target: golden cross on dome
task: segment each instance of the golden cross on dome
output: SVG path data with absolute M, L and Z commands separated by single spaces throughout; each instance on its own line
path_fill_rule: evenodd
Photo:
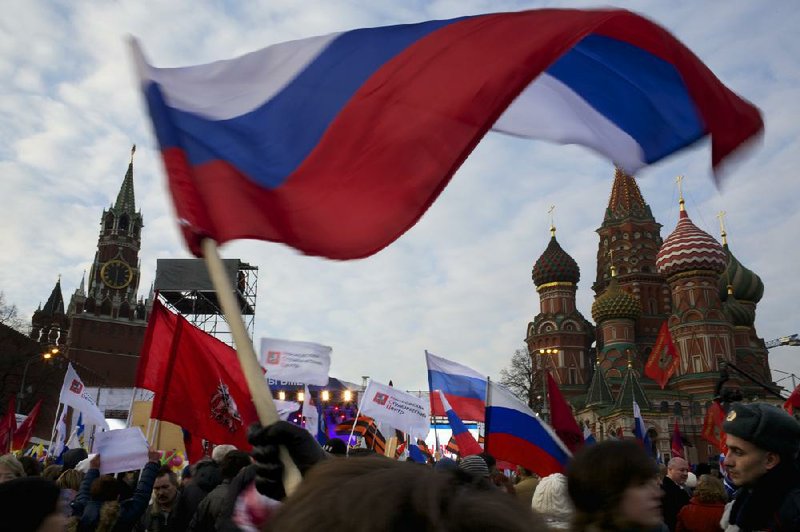
M 721 211 L 716 215 L 719 220 L 721 232 L 722 245 L 727 245 L 727 236 L 724 223 L 724 218 L 726 215 L 726 211 Z
M 609 258 L 610 262 L 610 268 L 611 278 L 615 277 L 616 273 L 615 267 L 613 261 L 613 249 L 610 249 L 608 253 Z
M 555 205 L 551 205 L 547 211 L 550 216 L 550 228 L 551 236 L 554 237 L 556 229 L 554 223 L 554 215 Z
M 676 177 L 677 188 L 678 186 L 679 200 L 680 210 L 683 211 L 685 210 L 684 203 L 684 199 L 682 193 L 682 182 L 684 178 L 684 176 L 680 175 Z

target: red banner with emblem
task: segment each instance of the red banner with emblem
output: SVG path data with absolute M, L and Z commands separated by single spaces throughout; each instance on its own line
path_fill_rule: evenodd
M 677 371 L 680 359 L 673 341 L 666 321 L 664 321 L 659 332 L 655 345 L 654 345 L 644 370 L 645 375 L 654 380 L 663 389 L 673 374 Z

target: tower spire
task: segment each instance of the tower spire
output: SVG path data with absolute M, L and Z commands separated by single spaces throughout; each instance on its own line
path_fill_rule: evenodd
M 135 213 L 135 201 L 133 177 L 133 159 L 135 151 L 135 143 L 132 147 L 130 160 L 128 168 L 116 200 L 113 210 L 118 213 L 127 212 L 131 214 Z

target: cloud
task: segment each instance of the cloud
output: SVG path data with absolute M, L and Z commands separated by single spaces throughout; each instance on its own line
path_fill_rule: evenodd
M 131 70 L 125 36 L 138 36 L 148 57 L 157 66 L 180 66 L 230 58 L 276 42 L 353 28 L 541 6 L 576 6 L 575 2 L 322 2 L 199 3 L 181 0 L 159 4 L 126 1 L 104 4 L 79 0 L 61 5 L 40 1 L 15 2 L 0 31 L 0 67 L 4 96 L 0 104 L 0 167 L 1 290 L 28 316 L 48 296 L 59 272 L 67 299 L 94 258 L 101 212 L 114 201 L 128 164 L 130 145 L 136 142 L 135 173 L 136 201 L 144 216 L 141 293 L 145 295 L 154 276 L 157 258 L 189 256 L 180 241 L 155 144 Z M 589 319 L 598 240 L 595 230 L 601 224 L 613 177 L 612 165 L 584 149 L 529 141 L 489 134 L 418 224 L 391 246 L 371 258 L 343 263 L 305 257 L 278 245 L 243 240 L 223 247 L 222 254 L 260 267 L 255 335 L 323 342 L 334 347 L 333 373 L 351 382 L 366 374 L 411 389 L 426 388 L 423 349 L 455 359 L 496 377 L 520 345 L 540 305 L 530 277 L 532 264 L 548 244 L 549 206 L 554 204 L 559 243 L 579 262 L 582 276 L 577 296 L 579 310 Z M 800 14 L 793 2 L 772 2 L 769 10 L 749 2 L 711 2 L 639 2 L 633 8 L 670 29 L 704 60 L 724 82 L 762 108 L 767 126 L 762 147 L 736 167 L 720 189 L 710 179 L 710 152 L 706 142 L 641 172 L 638 182 L 666 238 L 677 222 L 676 175 L 682 174 L 690 214 L 697 225 L 717 237 L 717 211 L 726 210 L 731 247 L 739 259 L 763 278 L 767 292 L 758 309 L 757 329 L 767 339 L 796 332 L 798 246 L 793 244 L 800 219 L 796 207 L 800 128 L 797 124 L 800 46 L 792 31 L 800 25 Z M 773 352 L 773 367 L 800 375 L 800 364 L 786 347 Z

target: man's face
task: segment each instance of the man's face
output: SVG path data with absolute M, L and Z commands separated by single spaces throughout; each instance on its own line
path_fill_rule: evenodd
M 171 509 L 177 495 L 177 488 L 171 481 L 169 475 L 162 475 L 157 478 L 153 486 L 153 491 L 156 497 L 157 502 L 162 509 Z
M 738 487 L 751 485 L 779 462 L 778 455 L 764 450 L 747 441 L 735 436 L 728 434 L 726 443 L 728 447 L 728 451 L 723 462 L 732 483 Z
M 688 464 L 684 459 L 676 458 L 669 462 L 673 464 L 667 468 L 667 475 L 671 480 L 680 486 L 684 486 L 688 478 Z

